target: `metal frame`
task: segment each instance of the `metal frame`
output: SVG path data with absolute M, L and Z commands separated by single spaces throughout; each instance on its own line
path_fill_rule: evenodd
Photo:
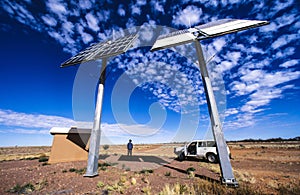
M 216 143 L 219 161 L 221 172 L 221 182 L 229 186 L 237 187 L 238 183 L 235 179 L 233 173 L 228 151 L 227 150 L 227 146 L 222 129 L 222 125 L 220 121 L 217 106 L 208 72 L 202 49 L 199 41 L 202 40 L 236 32 L 268 24 L 270 23 L 268 21 L 248 20 L 224 19 L 197 26 L 185 30 L 181 30 L 173 32 L 169 34 L 159 36 L 151 49 L 153 51 L 184 44 L 191 42 L 194 42 L 196 49 L 202 80 L 204 87 L 213 134 Z
M 90 142 L 86 173 L 83 175 L 86 177 L 93 177 L 98 175 L 98 166 L 99 154 L 101 135 L 101 118 L 103 101 L 104 93 L 104 87 L 106 76 L 106 67 L 108 58 L 120 54 L 124 53 L 132 46 L 133 42 L 137 39 L 138 35 L 136 32 L 135 34 L 131 34 L 115 40 L 113 42 L 112 40 L 100 43 L 94 44 L 82 51 L 77 54 L 61 64 L 61 67 L 65 67 L 78 64 L 84 62 L 86 62 L 98 59 L 102 59 L 102 67 L 99 80 L 98 86 L 96 106 L 95 110 L 93 126 L 90 137 Z M 118 41 L 122 41 L 126 43 L 116 48 L 116 43 L 118 43 Z M 113 49 L 110 48 L 113 47 Z
M 105 85 L 106 72 L 107 58 L 103 58 L 102 61 L 102 67 L 101 74 L 98 85 L 98 89 L 96 106 L 95 110 L 93 127 L 91 132 L 88 159 L 87 169 L 85 174 L 83 175 L 86 177 L 93 177 L 98 175 L 98 166 L 99 152 L 99 148 L 101 136 L 101 120 L 102 108 L 104 93 L 104 83 Z
M 222 178 L 222 183 L 232 186 L 237 187 L 238 183 L 235 179 L 233 173 L 231 163 L 229 158 L 229 154 L 227 150 L 227 146 L 222 129 L 222 125 L 219 118 L 219 115 L 216 102 L 214 95 L 212 86 L 204 58 L 203 52 L 200 44 L 198 40 L 194 41 L 196 48 L 197 54 L 200 70 L 206 96 L 207 103 L 210 116 L 211 124 L 214 137 L 216 143 L 220 166 Z

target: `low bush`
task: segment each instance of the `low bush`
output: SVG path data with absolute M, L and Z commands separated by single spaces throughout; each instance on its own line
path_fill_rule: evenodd
M 151 170 L 145 169 L 144 169 L 139 172 L 142 174 L 144 174 L 153 173 L 154 171 L 150 169 Z
M 34 185 L 30 183 L 28 183 L 22 186 L 20 184 L 16 184 L 15 186 L 8 190 L 8 192 L 12 193 L 25 194 L 32 193 L 35 189 Z

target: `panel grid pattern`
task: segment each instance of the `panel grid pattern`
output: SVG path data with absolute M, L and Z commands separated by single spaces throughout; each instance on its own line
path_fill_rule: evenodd
M 103 58 L 105 58 L 117 55 L 125 52 L 130 48 L 137 37 L 137 34 L 130 34 L 130 35 L 114 40 L 110 40 L 108 41 L 95 44 L 93 44 L 89 47 L 80 52 L 63 63 L 62 62 L 61 67 L 64 67 L 82 63 L 82 62 L 86 62 Z

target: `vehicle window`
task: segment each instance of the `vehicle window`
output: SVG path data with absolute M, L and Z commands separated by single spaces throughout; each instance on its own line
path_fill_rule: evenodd
M 214 141 L 208 141 L 207 143 L 207 147 L 216 147 L 216 145 Z
M 198 147 L 203 147 L 203 143 L 202 142 L 198 142 Z

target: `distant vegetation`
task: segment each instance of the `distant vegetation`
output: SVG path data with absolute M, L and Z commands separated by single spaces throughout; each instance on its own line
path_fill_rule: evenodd
M 300 136 L 297 136 L 297 137 L 285 139 L 280 137 L 278 138 L 262 139 L 248 139 L 233 141 L 228 141 L 231 142 L 277 142 L 292 141 L 300 141 Z

